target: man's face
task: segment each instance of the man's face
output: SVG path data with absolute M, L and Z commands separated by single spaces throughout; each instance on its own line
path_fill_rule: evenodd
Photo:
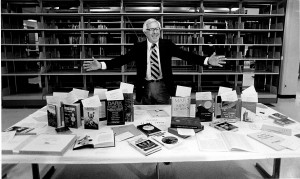
M 156 22 L 151 22 L 153 23 L 149 23 L 147 26 L 147 30 L 145 31 L 145 35 L 146 35 L 149 41 L 149 42 L 154 43 L 158 42 L 160 37 L 160 31 L 159 24 Z

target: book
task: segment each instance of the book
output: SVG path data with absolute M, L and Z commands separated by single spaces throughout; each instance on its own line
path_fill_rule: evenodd
M 109 100 L 111 101 L 107 101 L 107 120 L 107 125 L 123 125 L 125 124 L 124 113 L 124 100 Z
M 138 129 L 143 133 L 148 136 L 152 136 L 153 135 L 161 132 L 161 130 L 152 124 L 150 123 L 147 123 L 139 125 L 138 124 L 137 129 Z
M 196 95 L 196 116 L 199 117 L 201 122 L 207 122 L 212 121 L 213 116 L 214 112 L 214 103 L 213 101 L 211 92 L 197 92 Z
M 241 134 L 232 132 L 222 131 L 224 132 L 219 133 L 214 137 L 209 138 L 209 139 L 201 137 L 200 135 L 197 135 L 198 146 L 200 150 L 205 151 L 242 151 L 255 152 L 255 151 L 249 142 L 246 135 Z
M 76 135 L 62 135 L 44 134 L 40 134 L 33 139 L 26 145 L 21 149 L 20 148 L 20 153 L 23 154 L 34 154 L 53 155 L 62 155 L 68 150 L 70 146 L 74 144 L 74 142 L 76 139 Z
M 142 136 L 138 136 L 130 140 L 128 140 L 128 142 L 130 145 L 131 146 L 146 156 L 152 154 L 161 150 L 162 148 L 160 144 L 159 144 L 153 139 Z
M 168 130 L 168 132 L 179 137 L 183 138 L 184 139 L 190 137 L 189 135 L 183 135 L 179 134 L 177 128 L 173 128 L 169 127 Z M 204 127 L 203 124 L 201 129 L 192 129 L 196 132 L 195 133 L 201 132 L 200 131 L 204 130 Z
M 8 128 L 3 131 L 3 132 L 16 131 L 15 135 L 24 135 L 37 134 L 35 133 L 31 133 L 29 132 L 35 129 L 31 127 L 16 126 L 12 126 Z
M 2 150 L 2 154 L 11 154 L 15 152 L 18 153 L 19 150 L 28 143 L 28 141 L 34 136 L 26 135 L 22 135 L 14 136 L 13 138 L 9 139 L 9 141 L 4 142 L 3 137 L 6 135 L 2 133 L 2 144 L 1 148 Z M 8 133 L 6 132 L 5 132 L 3 133 Z
M 282 114 L 275 112 L 277 113 L 273 113 L 269 115 L 270 118 L 277 119 L 284 119 L 289 117 Z
M 48 126 L 57 127 L 61 126 L 61 122 L 60 113 L 61 112 L 57 111 L 61 109 L 56 105 L 54 104 L 47 104 L 47 112 Z
M 110 147 L 114 147 L 115 145 L 115 136 L 112 130 L 110 131 L 105 131 L 94 133 L 88 134 L 81 138 L 77 139 L 73 147 L 73 150 L 76 150 L 86 148 L 99 148 Z
M 98 130 L 99 128 L 99 114 L 100 106 L 96 106 L 98 107 L 83 107 L 83 111 L 84 125 L 84 129 L 94 129 Z
M 215 128 L 221 131 L 232 131 L 230 132 L 238 131 L 238 127 L 225 121 L 226 122 L 212 122 L 209 124 L 210 126 Z
M 115 134 L 116 140 L 118 141 L 122 141 L 127 139 L 133 137 L 144 134 L 139 130 L 138 130 L 136 126 L 132 124 L 128 125 L 121 126 L 113 127 L 112 128 L 112 129 Z
M 151 110 L 147 110 L 148 114 L 152 117 L 154 118 L 157 117 L 168 117 L 169 115 L 165 110 L 161 109 L 155 109 Z
M 189 97 L 171 97 L 171 116 L 174 117 L 190 117 L 190 113 L 191 97 L 187 96 Z
M 81 111 L 79 103 L 75 103 L 73 104 L 63 104 L 62 109 L 63 109 L 64 123 L 66 127 L 75 128 L 79 128 L 81 125 L 81 116 L 80 111 Z
M 183 140 L 177 136 L 170 133 L 166 131 L 164 131 L 156 135 L 153 135 L 152 138 L 163 146 L 168 149 L 171 149 L 179 145 L 183 142 Z
M 276 119 L 275 118 L 274 123 L 279 125 L 282 126 L 287 126 L 293 124 L 297 123 L 296 122 L 292 120 L 291 120 L 288 118 L 279 118 L 281 119 Z
M 134 105 L 133 93 L 123 93 L 124 99 L 124 117 L 126 122 L 133 122 L 134 120 L 134 110 L 133 103 Z
M 248 135 L 249 137 L 258 141 L 268 146 L 277 151 L 279 151 L 284 149 L 286 148 L 280 145 L 280 144 L 283 140 L 284 142 L 284 138 L 282 138 L 270 132 L 264 131 L 260 132 L 257 132 L 249 134 Z
M 201 125 L 200 118 L 196 117 L 171 117 L 171 128 L 180 128 L 197 129 L 201 129 L 204 127 Z

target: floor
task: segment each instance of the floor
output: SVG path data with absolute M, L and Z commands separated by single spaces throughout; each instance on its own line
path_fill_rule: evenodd
M 175 178 L 179 179 L 184 178 L 211 178 L 234 179 L 253 179 L 262 178 L 255 168 L 254 165 L 258 162 L 264 166 L 268 171 L 272 171 L 273 160 L 249 160 L 245 161 L 232 161 L 210 162 L 190 162 L 172 163 L 169 165 L 160 164 L 160 178 Z M 66 179 L 70 178 L 74 179 L 105 178 L 128 178 L 132 179 L 145 178 L 156 178 L 155 171 L 155 164 L 122 164 L 100 165 L 53 165 L 56 169 L 55 173 L 53 174 L 51 178 L 56 179 Z M 300 121 L 300 80 L 299 78 L 296 99 L 279 99 L 277 104 L 272 104 L 274 109 L 289 116 L 294 119 Z M 1 122 L 2 130 L 12 125 L 23 118 L 37 110 L 38 109 L 2 109 L 2 118 Z M 280 178 L 300 178 L 300 158 L 296 159 L 283 159 L 281 163 L 281 169 Z M 18 178 L 26 179 L 32 178 L 31 171 L 31 166 L 27 164 L 19 164 L 10 169 L 6 177 L 9 179 L 20 179 Z M 41 165 L 39 170 L 47 169 L 48 165 Z M 6 166 L 7 165 L 2 165 L 3 170 Z

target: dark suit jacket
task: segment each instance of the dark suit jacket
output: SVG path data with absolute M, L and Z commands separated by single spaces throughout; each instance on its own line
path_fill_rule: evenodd
M 175 95 L 175 91 L 172 70 L 172 57 L 177 57 L 183 60 L 185 60 L 194 64 L 203 65 L 205 58 L 204 56 L 200 56 L 193 53 L 182 50 L 175 45 L 174 43 L 169 40 L 164 39 L 160 39 L 158 44 L 159 48 L 161 68 L 162 72 L 163 79 L 166 85 L 171 96 Z M 108 69 L 121 66 L 126 64 L 134 60 L 136 65 L 137 70 L 136 83 L 135 85 L 136 89 L 136 101 L 140 101 L 142 96 L 145 83 L 147 64 L 147 41 L 143 41 L 134 45 L 134 46 L 129 52 L 124 55 L 122 55 L 106 62 L 107 68 Z

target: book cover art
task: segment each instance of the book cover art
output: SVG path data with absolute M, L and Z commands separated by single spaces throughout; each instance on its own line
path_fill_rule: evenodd
M 124 100 L 110 100 L 112 101 L 107 101 L 107 125 L 123 125 L 125 124 L 124 113 Z
M 203 122 L 207 122 L 212 121 L 214 110 L 213 100 L 196 100 L 196 116 L 199 117 L 200 121 Z
M 191 97 L 171 97 L 171 115 L 175 117 L 190 117 L 190 111 Z
M 157 135 L 153 135 L 152 138 L 159 143 L 168 149 L 171 149 L 181 144 L 182 143 L 182 139 L 168 132 L 164 131 Z
M 52 104 L 47 104 L 47 114 L 48 122 L 48 126 L 57 127 L 61 126 L 60 125 L 60 119 L 59 114 L 57 110 L 58 109 L 56 105 Z
M 287 118 L 279 118 L 281 119 L 276 119 L 275 118 L 274 123 L 280 125 L 281 126 L 285 126 L 293 124 L 297 123 L 296 122 L 291 120 Z
M 94 129 L 98 130 L 99 128 L 99 114 L 100 106 L 98 107 L 83 107 L 84 126 L 84 129 Z
M 137 137 L 133 139 L 129 141 L 128 141 L 131 146 L 146 156 L 154 153 L 161 150 L 161 146 L 154 140 L 150 138 L 138 137 Z
M 180 128 L 197 129 L 201 129 L 202 127 L 200 119 L 197 117 L 172 117 L 171 120 L 171 128 Z
M 210 127 L 211 126 L 222 131 L 233 131 L 231 132 L 235 131 L 238 131 L 238 127 L 234 125 L 227 122 L 221 122 L 217 123 L 210 123 Z
M 137 126 L 137 130 L 138 129 L 146 135 L 149 136 L 153 135 L 157 133 L 161 132 L 161 130 L 152 124 L 150 123 L 145 123 L 147 124 L 142 124 Z
M 63 104 L 63 110 L 64 122 L 66 127 L 75 128 L 77 128 L 81 126 L 81 120 L 80 109 L 80 105 L 79 103 L 76 103 L 72 104 Z
M 221 106 L 221 117 L 227 120 L 232 122 L 236 122 L 237 116 L 237 105 L 238 101 L 222 101 Z
M 16 131 L 16 134 L 14 135 L 19 135 L 28 133 L 33 130 L 35 129 L 30 127 L 16 126 L 12 126 L 4 130 L 4 132 L 15 131 Z
M 124 99 L 124 117 L 126 122 L 133 122 L 134 120 L 134 108 L 133 106 L 134 102 L 133 97 L 133 93 L 123 93 Z

